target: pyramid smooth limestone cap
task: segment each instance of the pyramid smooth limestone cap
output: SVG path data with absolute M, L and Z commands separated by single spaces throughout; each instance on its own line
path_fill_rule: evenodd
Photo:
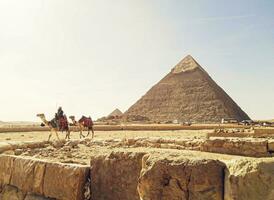
M 200 67 L 200 66 L 194 59 L 191 55 L 188 55 L 180 61 L 172 70 L 173 71 L 171 72 L 176 74 L 184 72 L 193 70 Z

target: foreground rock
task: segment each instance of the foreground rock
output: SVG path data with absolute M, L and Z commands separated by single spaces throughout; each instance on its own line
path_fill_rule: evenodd
M 46 166 L 46 172 L 45 170 L 43 189 L 45 197 L 46 196 L 53 197 L 58 199 L 67 200 L 84 200 L 84 186 L 88 178 L 89 174 L 89 169 L 87 166 L 75 165 L 68 165 L 53 163 L 48 163 Z
M 266 157 L 271 156 L 269 151 L 268 150 L 268 141 L 264 139 L 227 139 L 221 138 L 223 139 L 213 139 L 205 140 L 203 144 L 201 146 L 201 151 L 211 152 L 218 153 L 227 154 L 238 155 L 256 157 Z
M 53 154 L 47 156 L 48 161 L 33 159 L 32 152 L 29 157 L 0 155 L 0 200 L 105 200 L 217 200 L 221 199 L 230 200 L 256 200 L 254 199 L 274 200 L 274 158 L 246 158 L 239 156 L 224 155 L 194 151 L 187 151 L 182 149 L 198 150 L 202 148 L 208 147 L 207 151 L 221 151 L 222 154 L 225 148 L 234 153 L 240 153 L 241 149 L 252 154 L 256 152 L 273 151 L 272 140 L 268 140 L 268 144 L 263 140 L 235 140 L 227 139 L 223 141 L 219 139 L 208 140 L 198 139 L 179 140 L 154 138 L 148 139 L 137 138 L 128 140 L 73 141 L 66 144 L 61 148 L 49 146 L 45 148 L 38 147 L 38 151 L 46 151 L 49 147 L 52 151 L 64 153 L 71 153 L 72 158 L 85 156 L 91 166 L 58 163 L 58 158 Z M 51 160 L 54 156 L 55 161 Z
M 243 159 L 231 161 L 227 166 L 226 174 L 225 179 L 225 200 L 257 200 L 261 199 L 266 200 L 274 200 L 274 159 L 270 159 Z
M 140 200 L 139 196 L 137 192 L 137 188 L 138 180 L 142 166 L 142 158 L 145 153 L 128 153 L 118 152 L 116 153 L 112 153 L 109 155 L 92 158 L 91 163 L 91 187 L 92 199 L 99 200 Z
M 0 156 L 0 191 L 3 190 L 1 194 L 2 196 L 0 200 L 4 199 L 4 196 L 10 196 L 10 200 L 17 199 L 16 195 L 18 196 L 14 190 L 16 189 L 24 194 L 32 193 L 60 200 L 84 200 L 84 192 L 85 185 L 89 176 L 89 167 L 81 165 L 69 165 L 58 163 L 54 163 L 33 159 L 28 159 L 20 157 L 10 156 Z M 7 187 L 11 184 L 14 188 Z
M 25 195 L 21 190 L 14 186 L 8 185 L 6 185 L 3 189 L 2 193 L 1 191 L 0 194 L 0 200 L 55 200 L 53 199 L 44 197 L 40 195 L 33 194 L 29 194 Z
M 143 167 L 138 185 L 138 191 L 142 200 L 179 200 L 219 200 L 223 199 L 223 188 L 224 164 L 218 161 L 210 160 L 198 160 L 180 159 L 176 160 L 164 159 L 159 159 L 158 156 L 145 156 L 143 160 Z
M 21 191 L 17 188 L 13 186 L 7 185 L 3 188 L 3 190 L 0 194 L 0 200 L 24 200 L 24 195 L 22 191 Z

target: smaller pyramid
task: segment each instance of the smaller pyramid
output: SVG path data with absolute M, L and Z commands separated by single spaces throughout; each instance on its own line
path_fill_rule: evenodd
M 119 117 L 123 115 L 123 114 L 117 107 L 115 110 L 108 115 L 108 117 L 117 117 L 118 116 Z

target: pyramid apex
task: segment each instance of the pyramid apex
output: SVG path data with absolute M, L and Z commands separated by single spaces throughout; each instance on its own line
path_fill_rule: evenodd
M 117 107 L 113 112 L 108 115 L 109 116 L 119 116 L 123 115 L 123 114 Z
M 200 67 L 200 66 L 190 54 L 185 57 L 172 69 L 172 73 L 176 73 L 175 74 L 179 73 L 193 70 L 199 67 Z
M 185 56 L 185 58 L 188 58 L 195 59 L 191 56 L 193 55 L 187 54 L 189 55 Z

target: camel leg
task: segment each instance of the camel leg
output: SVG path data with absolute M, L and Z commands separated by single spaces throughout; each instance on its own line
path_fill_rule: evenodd
M 88 132 L 86 136 L 87 138 L 89 136 L 90 132 L 90 128 L 88 128 Z
M 48 139 L 49 142 L 52 135 L 52 131 L 51 129 Z
M 87 137 L 90 133 L 90 129 L 92 133 L 92 140 L 94 136 L 94 133 L 93 126 L 88 128 L 88 132 Z
M 65 141 L 68 137 L 68 132 L 66 131 Z
M 82 129 L 80 124 L 79 126 L 79 132 L 80 140 L 82 137 Z
M 94 137 L 94 130 L 92 125 L 91 129 L 92 133 L 92 140 Z
M 82 132 L 83 131 L 83 127 L 84 126 L 80 125 L 80 139 L 81 137 L 85 138 L 85 137 Z
M 69 141 L 70 139 L 70 130 L 67 130 L 66 135 L 66 140 L 68 138 Z
M 59 135 L 57 131 L 55 129 L 54 131 L 58 140 L 60 141 Z

